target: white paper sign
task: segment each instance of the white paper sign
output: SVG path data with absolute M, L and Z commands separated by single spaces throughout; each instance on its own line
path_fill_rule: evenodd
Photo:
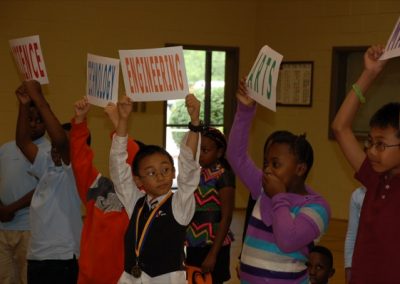
M 86 92 L 89 103 L 102 107 L 104 107 L 110 102 L 117 103 L 118 99 L 119 68 L 119 60 L 117 59 L 88 54 L 87 57 L 87 79 Z
M 385 50 L 381 57 L 378 59 L 383 60 L 395 57 L 400 56 L 400 16 L 386 45 Z
M 250 72 L 247 77 L 247 81 L 246 81 L 249 91 L 249 96 L 262 105 L 266 107 L 271 110 L 276 111 L 276 89 L 280 66 L 283 56 L 267 46 L 264 46 L 260 51 L 256 60 Z
M 40 36 L 36 35 L 22 38 L 13 39 L 9 41 L 10 47 L 19 72 L 23 80 L 36 80 L 42 84 L 48 84 L 49 82 L 41 49 L 39 37 Z
M 151 49 L 133 50 L 120 50 L 119 52 L 126 93 L 133 101 L 158 101 L 184 98 L 189 92 L 182 46 L 172 47 Z

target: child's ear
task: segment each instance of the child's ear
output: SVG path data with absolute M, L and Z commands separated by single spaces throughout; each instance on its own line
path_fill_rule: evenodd
M 143 184 L 140 177 L 135 175 L 133 175 L 133 179 L 137 187 L 140 188 L 144 185 Z
M 331 278 L 335 273 L 335 269 L 333 268 L 331 268 L 331 270 L 329 274 L 329 278 Z
M 307 165 L 304 163 L 299 163 L 297 166 L 296 170 L 296 174 L 301 177 L 302 176 L 304 176 L 307 170 Z

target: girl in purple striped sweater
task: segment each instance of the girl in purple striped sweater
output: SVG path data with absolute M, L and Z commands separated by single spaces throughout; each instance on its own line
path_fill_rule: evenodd
M 258 169 L 247 153 L 249 132 L 256 109 L 255 101 L 248 96 L 245 80 L 242 79 L 237 95 L 238 101 L 238 107 L 230 134 L 227 152 L 227 157 L 234 171 L 251 193 L 253 199 L 257 200 L 249 221 L 241 257 L 240 270 L 241 283 L 273 283 L 277 284 L 300 283 L 308 283 L 308 279 L 306 263 L 308 259 L 308 255 L 315 241 L 326 231 L 330 216 L 329 205 L 322 197 L 305 184 L 305 180 L 313 164 L 313 151 L 311 146 L 304 135 L 295 135 L 287 131 L 278 131 L 271 134 L 264 146 L 264 164 L 262 169 Z

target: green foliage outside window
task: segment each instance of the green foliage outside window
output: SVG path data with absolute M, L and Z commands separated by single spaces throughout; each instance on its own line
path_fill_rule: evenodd
M 224 93 L 224 87 L 212 88 L 211 103 L 211 120 L 210 120 L 212 124 L 223 125 Z M 186 109 L 184 100 L 180 100 L 175 102 L 171 107 L 171 112 L 168 124 L 174 124 L 183 125 L 187 131 L 186 127 L 190 120 L 189 116 Z M 172 134 L 175 143 L 178 146 L 185 132 L 177 131 L 173 131 Z M 204 89 L 195 93 L 196 97 L 203 102 L 204 100 Z M 204 107 L 201 107 L 200 118 L 203 119 L 204 117 Z
M 211 100 L 210 120 L 212 125 L 223 125 L 224 99 L 224 81 L 225 59 L 225 52 L 212 52 L 212 67 Z M 189 85 L 191 90 L 201 102 L 204 102 L 204 85 L 205 55 L 205 51 L 189 50 L 184 50 L 184 54 L 186 70 Z M 187 129 L 187 125 L 190 120 L 186 109 L 184 100 L 178 100 L 167 106 L 170 107 L 170 115 L 168 120 L 168 124 L 174 124 L 183 126 L 184 131 L 180 131 L 175 129 L 172 130 L 172 138 L 178 147 L 184 134 Z M 200 118 L 204 121 L 204 103 L 202 103 Z

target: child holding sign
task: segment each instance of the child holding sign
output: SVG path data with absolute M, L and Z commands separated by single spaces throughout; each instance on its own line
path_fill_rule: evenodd
M 313 164 L 313 151 L 311 146 L 304 135 L 295 135 L 287 131 L 278 131 L 271 134 L 264 145 L 264 164 L 262 169 L 258 169 L 247 153 L 249 133 L 252 119 L 255 115 L 256 105 L 253 99 L 249 97 L 245 80 L 242 80 L 237 94 L 238 106 L 228 143 L 227 156 L 232 168 L 252 194 L 253 199 L 257 199 L 248 226 L 241 256 L 240 277 L 243 283 L 306 283 L 308 278 L 306 263 L 312 244 L 327 228 L 330 216 L 330 210 L 326 201 L 305 184 L 305 180 Z
M 124 250 L 124 234 L 129 222 L 129 218 L 125 209 L 122 203 L 117 196 L 112 181 L 108 178 L 101 174 L 93 164 L 94 154 L 87 142 L 90 137 L 90 133 L 87 124 L 87 117 L 90 107 L 87 97 L 86 97 L 74 103 L 75 115 L 72 121 L 72 126 L 70 135 L 71 160 L 79 194 L 82 201 L 85 206 L 86 214 L 84 221 L 81 240 L 81 254 L 79 260 L 79 269 L 78 284 L 90 283 L 103 284 L 116 283 L 123 271 L 124 263 L 123 248 Z M 105 107 L 105 111 L 115 127 L 118 123 L 118 111 L 115 104 L 110 103 Z M 132 161 L 139 148 L 133 139 L 128 139 L 128 164 Z
M 398 220 L 400 213 L 400 133 L 399 129 L 400 103 L 396 102 L 386 104 L 376 111 L 370 120 L 370 131 L 363 150 L 359 144 L 352 129 L 352 123 L 356 115 L 357 111 L 365 100 L 363 95 L 382 71 L 387 60 L 379 60 L 384 50 L 382 46 L 372 46 L 364 53 L 364 68 L 360 76 L 343 102 L 332 124 L 335 136 L 347 160 L 356 172 L 355 176 L 364 186 L 366 190 L 361 212 L 352 263 L 350 283 L 360 284 L 371 283 L 399 283 L 399 277 L 398 268 L 400 264 L 399 258 L 395 255 L 400 249 L 400 228 Z
M 36 284 L 47 283 L 75 284 L 77 280 L 79 249 L 82 225 L 79 196 L 76 189 L 74 177 L 70 162 L 69 143 L 67 134 L 52 111 L 42 93 L 40 84 L 36 81 L 26 81 L 17 89 L 16 94 L 20 102 L 16 138 L 17 145 L 32 165 L 29 172 L 36 177 L 39 181 L 32 198 L 30 209 L 31 238 L 27 255 L 28 263 L 28 283 Z M 51 152 L 45 151 L 34 144 L 29 133 L 29 106 L 33 101 L 41 116 L 52 143 Z
M 192 266 L 200 267 L 203 273 L 212 272 L 213 284 L 221 283 L 230 279 L 230 249 L 233 238 L 233 234 L 229 229 L 232 218 L 234 203 L 235 177 L 231 168 L 225 158 L 225 153 L 227 145 L 224 134 L 217 129 L 212 127 L 205 127 L 202 131 L 201 148 L 200 156 L 201 174 L 200 183 L 198 188 L 195 192 L 196 206 L 196 212 L 187 230 L 186 242 L 187 244 L 187 253 L 186 264 Z
M 183 251 L 186 228 L 193 216 L 195 209 L 195 202 L 193 193 L 198 186 L 200 174 L 200 167 L 198 163 L 200 137 L 198 133 L 191 131 L 186 135 L 182 143 L 179 158 L 178 190 L 174 194 L 171 190 L 172 183 L 175 176 L 175 171 L 172 158 L 167 151 L 158 146 L 148 145 L 140 149 L 133 162 L 132 168 L 126 163 L 127 153 L 126 149 L 128 120 L 129 116 L 132 111 L 132 103 L 127 96 L 118 103 L 120 118 L 113 140 L 110 153 L 110 173 L 118 194 L 131 219 L 125 238 L 125 269 L 118 283 L 154 283 L 173 284 L 186 283 L 186 275 L 183 267 L 184 255 Z M 199 125 L 200 102 L 192 95 L 187 95 L 186 104 L 193 126 Z M 143 187 L 147 194 L 139 191 L 137 187 Z

